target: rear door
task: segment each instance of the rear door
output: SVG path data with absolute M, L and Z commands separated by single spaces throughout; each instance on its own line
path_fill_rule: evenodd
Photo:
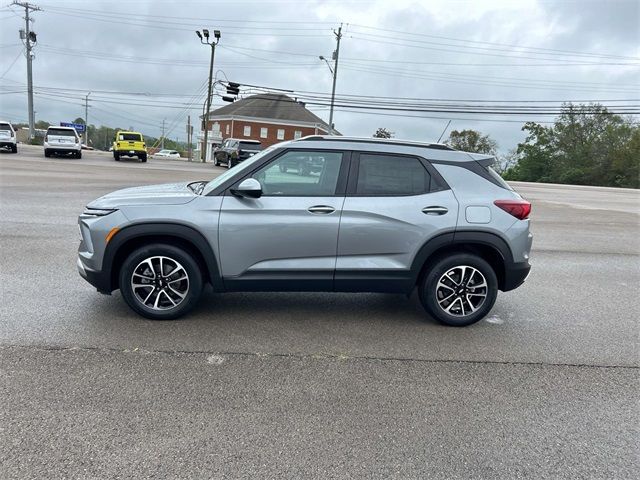
M 261 183 L 263 195 L 256 199 L 239 198 L 227 192 L 222 203 L 219 224 L 220 261 L 226 289 L 231 290 L 332 290 L 337 248 L 339 223 L 346 185 L 349 157 L 345 151 L 300 151 L 288 150 L 243 178 L 252 177 Z M 300 175 L 296 172 L 283 172 L 281 166 L 290 161 L 291 157 L 300 155 L 316 157 L 323 168 L 308 175 Z
M 411 268 L 413 261 L 421 247 L 430 239 L 439 234 L 455 231 L 458 208 L 458 203 L 454 195 L 435 170 L 423 159 L 415 156 L 361 152 L 355 154 L 352 162 L 347 193 L 343 207 L 340 226 L 335 281 L 336 290 L 343 291 L 361 290 L 380 291 L 398 290 L 405 291 L 412 277 Z

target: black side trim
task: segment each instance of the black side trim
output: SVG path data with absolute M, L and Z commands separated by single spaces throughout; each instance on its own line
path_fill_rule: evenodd
M 406 293 L 410 292 L 415 284 L 412 280 L 412 272 L 408 270 L 369 270 L 365 271 L 353 270 L 337 270 L 335 274 L 334 287 L 334 291 L 339 292 L 365 292 L 388 293 Z
M 212 249 L 205 237 L 198 231 L 191 227 L 175 223 L 142 223 L 126 227 L 116 233 L 106 247 L 102 265 L 102 269 L 99 275 L 101 288 L 92 282 L 100 291 L 111 292 L 117 288 L 117 284 L 114 285 L 112 272 L 113 264 L 121 247 L 128 242 L 137 239 L 148 238 L 151 243 L 154 237 L 172 237 L 186 242 L 195 247 L 205 263 L 208 274 L 208 278 L 215 291 L 225 291 L 216 259 Z
M 247 272 L 241 276 L 231 277 L 225 277 L 223 279 L 226 291 L 259 292 L 281 292 L 285 291 L 290 292 L 329 292 L 333 291 L 333 271 L 302 271 L 288 270 L 290 271 L 266 272 Z

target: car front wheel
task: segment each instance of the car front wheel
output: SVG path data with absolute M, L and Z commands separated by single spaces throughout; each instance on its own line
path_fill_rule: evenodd
M 203 284 L 201 271 L 191 255 L 178 247 L 162 244 L 152 244 L 140 248 L 131 253 L 124 262 L 121 268 L 119 278 L 119 284 L 122 295 L 128 305 L 137 313 L 147 318 L 155 320 L 168 320 L 175 319 L 186 314 L 195 307 L 201 295 Z
M 452 326 L 468 326 L 484 318 L 492 308 L 496 300 L 498 288 L 498 283 L 496 275 L 493 269 L 484 259 L 472 254 L 461 253 L 438 259 L 434 264 L 429 266 L 420 286 L 420 299 L 427 312 L 434 318 L 444 324 Z

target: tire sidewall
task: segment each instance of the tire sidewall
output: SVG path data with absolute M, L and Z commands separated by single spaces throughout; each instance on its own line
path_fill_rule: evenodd
M 126 302 L 136 313 L 153 320 L 172 320 L 184 315 L 195 307 L 200 298 L 203 286 L 202 273 L 193 258 L 185 251 L 172 245 L 152 244 L 140 248 L 131 253 L 123 263 L 119 275 L 119 284 L 122 296 Z M 131 286 L 131 277 L 136 266 L 145 259 L 153 256 L 166 256 L 179 262 L 185 269 L 189 277 L 189 290 L 184 300 L 176 308 L 161 311 L 152 309 L 143 305 L 136 299 Z
M 492 267 L 483 259 L 475 255 L 462 253 L 442 258 L 436 261 L 426 273 L 420 288 L 420 298 L 424 307 L 431 316 L 443 324 L 451 326 L 467 326 L 477 322 L 486 316 L 493 307 L 497 297 L 498 287 L 497 277 Z M 479 310 L 469 316 L 461 317 L 448 314 L 438 304 L 436 296 L 436 287 L 440 278 L 447 270 L 460 265 L 472 266 L 483 274 L 488 284 L 487 297 Z

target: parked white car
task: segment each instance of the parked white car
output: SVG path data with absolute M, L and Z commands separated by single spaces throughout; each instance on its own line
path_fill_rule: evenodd
M 161 150 L 155 154 L 154 153 L 154 157 L 169 158 L 181 158 L 180 153 L 176 151 L 172 150 L 164 149 L 165 150 Z
M 66 155 L 71 154 L 72 157 L 78 158 L 82 158 L 81 141 L 75 129 L 70 127 L 54 126 L 50 126 L 47 130 L 44 140 L 44 153 L 45 157 L 49 157 L 54 154 Z
M 8 149 L 11 153 L 17 153 L 17 140 L 15 132 L 10 122 L 0 121 L 0 148 L 4 148 Z

